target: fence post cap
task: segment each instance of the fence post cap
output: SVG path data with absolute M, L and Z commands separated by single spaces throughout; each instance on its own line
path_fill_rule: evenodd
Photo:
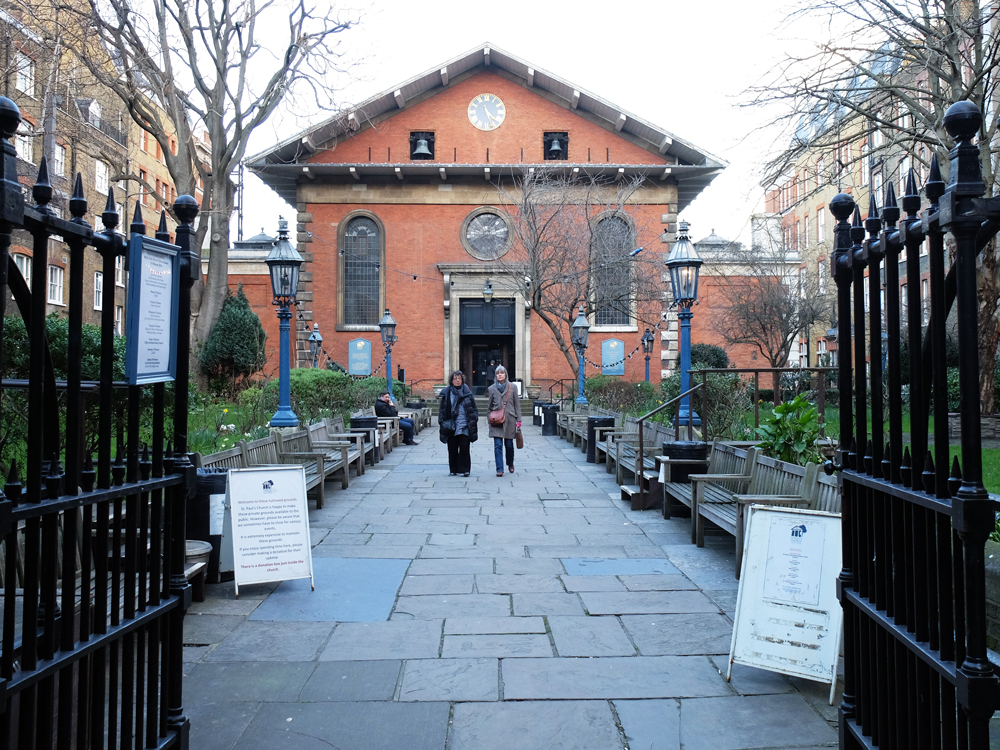
M 21 114 L 19 109 L 14 101 L 6 97 L 0 96 L 0 133 L 3 139 L 9 139 L 13 137 L 21 121 Z

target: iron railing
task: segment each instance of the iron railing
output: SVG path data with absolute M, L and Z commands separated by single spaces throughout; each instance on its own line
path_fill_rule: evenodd
M 189 728 L 182 701 L 182 626 L 191 591 L 185 579 L 185 501 L 196 477 L 187 450 L 188 387 L 186 375 L 173 384 L 172 435 L 168 435 L 166 385 L 134 386 L 114 382 L 114 305 L 104 304 L 100 329 L 100 379 L 95 383 L 81 381 L 84 257 L 90 247 L 102 256 L 104 279 L 114 279 L 116 259 L 127 252 L 111 190 L 102 216 L 104 231 L 93 230 L 84 220 L 88 210 L 79 174 L 69 206 L 72 220 L 59 219 L 49 208 L 52 193 L 44 158 L 27 206 L 17 178 L 13 137 L 21 116 L 13 101 L 1 97 L 0 249 L 7 261 L 0 264 L 0 352 L 8 289 L 28 332 L 27 429 L 23 478 L 13 465 L 0 498 L 0 571 L 2 575 L 0 643 L 0 747 L 37 748 L 187 747 Z M 53 234 L 64 238 L 70 253 L 66 382 L 56 382 L 46 330 L 48 240 Z M 193 222 L 199 206 L 190 196 L 180 196 L 175 205 L 180 221 L 175 234 L 181 257 L 177 361 L 180 372 L 187 372 L 191 287 L 200 267 L 193 241 Z M 13 232 L 30 235 L 35 270 L 29 289 L 10 253 Z M 145 233 L 137 205 L 131 233 Z M 164 214 L 156 238 L 169 242 Z M 3 381 L 8 397 L 25 383 Z
M 636 480 L 639 490 L 639 507 L 644 509 L 645 489 L 642 474 L 644 463 L 644 424 L 646 420 L 673 405 L 678 403 L 687 396 L 703 389 L 704 383 L 698 383 L 689 389 L 638 418 L 637 422 L 638 442 L 638 447 Z M 680 432 L 679 417 L 675 417 L 675 441 L 679 440 Z M 693 427 L 689 418 L 687 426 L 689 441 L 693 435 Z M 703 406 L 703 415 L 706 410 Z
M 840 439 L 836 462 L 842 493 L 843 560 L 837 588 L 844 613 L 844 695 L 840 710 L 841 748 L 984 750 L 990 746 L 988 723 L 998 703 L 998 683 L 987 657 L 984 545 L 995 524 L 994 505 L 983 486 L 980 430 L 977 254 L 1000 229 L 1000 196 L 984 200 L 979 147 L 972 143 L 984 119 L 974 104 L 965 100 L 950 107 L 943 123 L 957 144 L 951 152 L 948 186 L 942 180 L 936 156 L 923 191 L 929 203 L 922 213 L 915 175 L 910 169 L 901 212 L 890 180 L 880 214 L 873 195 L 865 222 L 850 195 L 839 194 L 829 202 L 837 221 L 832 266 L 838 292 Z M 910 326 L 909 408 L 912 422 L 908 445 L 903 442 L 899 253 L 906 248 L 908 310 L 920 310 L 920 247 L 928 242 L 931 320 L 922 343 L 920 326 Z M 945 321 L 953 301 L 957 301 L 961 396 L 961 461 L 949 462 Z M 884 429 L 880 273 L 885 258 L 886 385 L 888 405 L 888 441 Z M 945 234 L 954 237 L 955 264 L 945 271 Z M 929 449 L 929 400 L 933 396 L 934 419 L 933 447 Z M 865 284 L 869 285 L 870 311 L 864 309 Z

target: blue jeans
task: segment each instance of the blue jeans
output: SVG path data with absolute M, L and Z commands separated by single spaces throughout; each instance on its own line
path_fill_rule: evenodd
M 406 418 L 400 418 L 399 423 L 401 429 L 403 433 L 405 442 L 411 442 L 413 439 L 414 429 L 413 420 Z
M 506 450 L 507 466 L 514 466 L 514 443 L 513 439 L 506 439 L 498 437 L 494 437 L 494 447 L 496 467 L 497 472 L 502 472 L 504 467 L 503 458 L 504 460 L 504 447 Z

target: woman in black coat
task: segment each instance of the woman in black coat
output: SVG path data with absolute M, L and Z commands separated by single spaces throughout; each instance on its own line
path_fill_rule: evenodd
M 442 390 L 438 412 L 439 432 L 440 440 L 448 445 L 450 475 L 454 476 L 460 474 L 466 477 L 470 475 L 471 467 L 470 444 L 478 439 L 478 413 L 474 397 L 469 387 L 465 383 L 464 374 L 457 370 L 452 373 L 449 386 Z

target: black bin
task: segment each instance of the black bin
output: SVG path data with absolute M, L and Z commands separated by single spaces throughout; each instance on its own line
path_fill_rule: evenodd
M 543 414 L 542 410 L 544 406 L 548 404 L 548 402 L 543 400 L 535 400 L 533 403 L 533 407 L 532 424 L 535 426 L 542 426 L 543 420 Z
M 227 486 L 228 468 L 198 468 L 197 473 L 196 493 L 188 497 L 186 505 L 186 539 L 209 542 L 212 546 L 205 580 L 210 583 L 220 583 L 220 563 L 221 535 L 212 535 L 210 522 L 211 504 L 210 495 L 225 495 Z
M 362 417 L 350 417 L 350 428 L 377 429 L 378 427 L 378 421 L 377 417 L 371 416 L 366 416 Z M 369 432 L 364 432 L 364 438 L 365 442 L 368 442 L 371 436 Z
M 559 405 L 557 404 L 546 403 L 542 408 L 543 415 L 542 436 L 555 436 L 557 433 L 557 427 L 556 422 Z
M 703 461 L 708 458 L 709 444 L 701 441 L 664 441 L 662 445 L 663 455 L 674 460 L 689 460 L 693 462 Z M 705 463 L 697 463 L 685 464 L 671 464 L 671 482 L 690 483 L 689 474 L 705 473 Z
M 600 427 L 614 427 L 614 417 L 598 416 L 589 416 L 587 422 L 587 446 L 586 461 L 589 463 L 596 463 L 596 451 L 595 428 Z

